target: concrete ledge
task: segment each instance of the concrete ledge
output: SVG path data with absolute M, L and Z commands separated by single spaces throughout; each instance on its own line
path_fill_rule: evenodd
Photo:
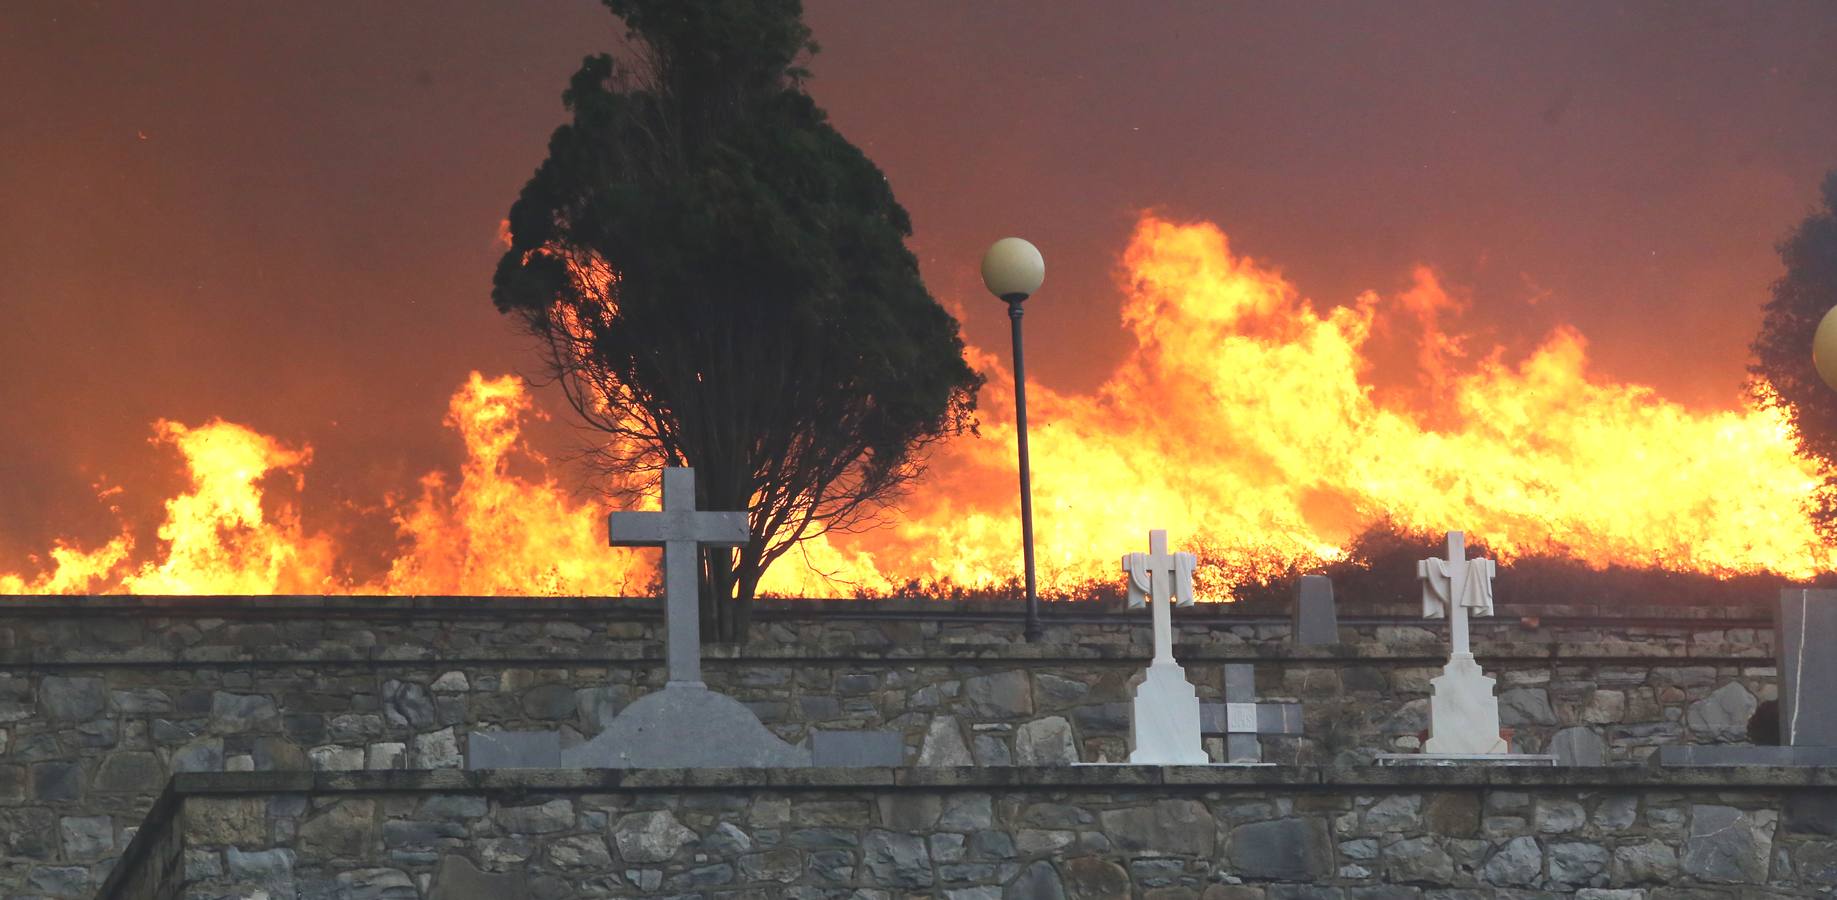
M 1367 787 L 1445 789 L 1476 788 L 1648 788 L 1756 790 L 1787 788 L 1837 788 L 1837 767 L 1607 767 L 1585 768 L 1479 767 L 1144 766 L 1096 765 L 1037 767 L 574 770 L 568 769 L 182 773 L 172 777 L 168 792 L 179 796 L 287 793 L 433 793 L 646 792 L 662 790 L 933 789 L 1127 789 L 1149 787 L 1205 789 L 1275 787 L 1336 789 Z
M 492 597 L 443 595 L 108 595 L 0 595 L 0 615 L 112 615 L 127 610 L 175 615 L 257 617 L 318 611 L 334 616 L 407 615 L 438 609 L 443 615 L 528 616 L 547 618 L 569 614 L 628 619 L 661 618 L 661 603 L 655 598 L 585 597 Z M 1756 597 L 1753 606 L 1636 605 L 1559 601 L 1499 602 L 1497 617 L 1473 621 L 1474 628 L 1517 624 L 1521 617 L 1537 618 L 1544 627 L 1596 620 L 1666 623 L 1687 621 L 1770 628 L 1774 593 Z M 766 598 L 755 601 L 754 617 L 762 622 L 815 616 L 872 619 L 1018 619 L 1024 611 L 1020 600 L 953 600 L 930 598 L 821 599 Z M 1204 603 L 1174 611 L 1175 621 L 1289 622 L 1288 605 Z M 1136 620 L 1120 600 L 1079 599 L 1041 602 L 1046 623 L 1083 622 L 1111 617 Z M 1341 625 L 1357 625 L 1402 620 L 1421 622 L 1419 605 L 1400 603 L 1377 604 L 1342 602 L 1339 607 Z

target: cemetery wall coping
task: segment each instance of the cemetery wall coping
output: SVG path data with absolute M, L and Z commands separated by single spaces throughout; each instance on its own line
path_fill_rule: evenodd
M 300 616 L 317 612 L 328 617 L 414 617 L 433 612 L 452 617 L 503 617 L 657 619 L 663 614 L 658 598 L 321 595 L 0 595 L 0 616 L 109 616 L 127 613 L 229 617 Z M 754 619 L 768 621 L 814 618 L 909 619 L 1021 618 L 1025 610 L 1020 600 L 962 600 L 904 597 L 865 599 L 762 599 L 755 601 Z M 1525 600 L 1506 597 L 1496 599 L 1497 617 L 1474 620 L 1476 626 L 1528 617 L 1550 624 L 1597 620 L 1671 622 L 1687 621 L 1770 622 L 1776 593 L 1748 605 L 1716 606 Z M 1041 602 L 1042 614 L 1048 624 L 1138 620 L 1142 613 L 1128 610 L 1120 598 Z M 1175 619 L 1240 623 L 1288 622 L 1288 605 L 1203 603 L 1174 610 Z M 1421 619 L 1419 602 L 1371 603 L 1340 602 L 1342 625 Z
M 354 647 L 330 642 L 303 647 L 211 645 L 176 648 L 141 646 L 126 648 L 40 647 L 0 651 L 0 669 L 129 666 L 257 666 L 335 663 L 382 665 L 420 663 L 460 666 L 476 663 L 512 665 L 571 664 L 654 664 L 664 659 L 660 646 L 646 641 L 637 645 L 589 648 L 530 646 L 511 650 L 480 648 L 448 653 L 428 646 Z M 1150 649 L 1134 645 L 1059 643 L 1028 644 L 942 644 L 931 647 L 860 647 L 837 649 L 749 645 L 704 647 L 704 664 L 728 662 L 817 663 L 895 662 L 908 663 L 1026 662 L 1031 663 L 1139 663 L 1150 658 Z M 1681 647 L 1630 642 L 1517 643 L 1477 640 L 1475 646 L 1488 663 L 1570 661 L 1606 664 L 1695 661 L 1722 664 L 1772 665 L 1769 648 L 1750 644 L 1700 643 Z M 1358 661 L 1438 665 L 1447 660 L 1447 649 L 1423 642 L 1392 645 L 1365 643 L 1306 647 L 1249 645 L 1224 647 L 1175 641 L 1175 653 L 1184 665 L 1199 665 L 1232 661 Z
M 182 773 L 171 777 L 165 795 L 221 795 L 287 793 L 447 793 L 524 794 L 588 792 L 864 790 L 1113 789 L 1155 787 L 1203 790 L 1242 787 L 1318 788 L 1331 791 L 1366 788 L 1468 789 L 1472 788 L 1547 789 L 1569 788 L 1758 790 L 1837 788 L 1837 767 L 1700 767 L 1354 766 L 1169 766 L 1083 765 L 1026 767 L 595 769 L 296 771 Z

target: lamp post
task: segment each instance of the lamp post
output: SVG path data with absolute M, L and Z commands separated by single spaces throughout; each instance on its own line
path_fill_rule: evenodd
M 1833 307 L 1822 318 L 1814 334 L 1812 349 L 1814 367 L 1824 382 L 1833 389 L 1837 389 L 1837 307 Z
M 1044 633 L 1039 616 L 1033 544 L 1032 513 L 1022 331 L 1023 302 L 1039 288 L 1044 279 L 1044 261 L 1037 248 L 1022 238 L 1008 237 L 997 241 L 986 252 L 981 265 L 982 278 L 989 291 L 1007 304 L 1012 327 L 1023 550 L 1025 573 L 1025 639 L 1030 642 L 1038 641 Z

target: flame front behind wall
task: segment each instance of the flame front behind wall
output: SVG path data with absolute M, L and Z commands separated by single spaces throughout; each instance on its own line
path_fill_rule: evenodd
M 1819 542 L 1804 505 L 1820 469 L 1795 454 L 1788 426 L 1774 410 L 1690 411 L 1643 386 L 1590 378 L 1583 336 L 1560 328 L 1515 365 L 1440 327 L 1440 316 L 1460 306 L 1424 268 L 1409 291 L 1388 300 L 1367 292 L 1348 306 L 1318 310 L 1275 271 L 1231 252 L 1225 235 L 1212 224 L 1180 224 L 1144 216 L 1123 258 L 1125 359 L 1098 390 L 1080 395 L 1029 384 L 1037 543 L 1043 589 L 1056 592 L 1115 577 L 1116 559 L 1143 544 L 1148 528 L 1168 528 L 1177 544 L 1202 544 L 1215 597 L 1246 576 L 1336 557 L 1351 536 L 1383 516 L 1410 530 L 1466 529 L 1506 559 L 1532 552 L 1570 555 L 1593 566 L 1619 564 L 1729 575 L 1768 571 L 1799 580 L 1833 567 L 1833 553 Z M 387 501 L 398 543 L 385 575 L 363 582 L 341 575 L 348 548 L 303 527 L 291 504 L 261 492 L 271 475 L 305 479 L 312 453 L 222 420 L 196 427 L 156 422 L 155 441 L 178 448 L 191 474 L 190 489 L 168 501 L 157 545 L 137 554 L 130 530 L 92 550 L 61 540 L 20 574 L 0 574 L 0 593 L 310 593 L 634 595 L 653 585 L 656 552 L 608 549 L 603 503 L 576 498 L 521 441 L 519 426 L 533 405 L 518 379 L 474 374 L 452 399 L 447 420 L 468 451 L 457 477 L 432 471 L 411 498 Z M 930 472 L 881 529 L 813 541 L 769 570 L 763 592 L 830 597 L 891 590 L 910 582 L 983 589 L 1015 578 L 1019 568 L 1012 378 L 996 356 L 971 347 L 972 362 L 990 378 L 981 400 L 981 437 L 954 440 L 932 456 Z M 1397 394 L 1371 385 L 1376 337 L 1412 333 L 1414 394 Z M 537 476 L 512 474 L 511 457 L 527 459 Z

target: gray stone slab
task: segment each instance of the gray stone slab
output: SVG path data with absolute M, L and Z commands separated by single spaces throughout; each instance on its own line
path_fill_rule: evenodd
M 1298 735 L 1303 734 L 1301 710 L 1301 704 L 1292 702 L 1257 703 L 1257 734 Z
M 1227 703 L 1201 703 L 1201 726 L 1202 734 L 1211 735 L 1221 735 L 1229 733 L 1227 712 Z
M 1256 734 L 1228 734 L 1226 738 L 1225 761 L 1229 763 L 1257 763 L 1262 761 L 1262 750 L 1260 740 Z
M 1201 703 L 1201 733 L 1212 735 L 1239 733 L 1289 735 L 1303 734 L 1301 704 L 1292 702 L 1233 703 Z M 1230 720 L 1230 707 L 1254 709 L 1254 727 L 1232 727 Z
M 1712 766 L 1725 767 L 1758 766 L 1793 767 L 1798 766 L 1837 766 L 1837 747 L 1791 747 L 1735 745 L 1666 745 L 1658 748 L 1658 761 L 1661 766 Z
M 1254 700 L 1255 693 L 1254 672 L 1254 665 L 1249 663 L 1227 663 L 1222 666 L 1224 681 L 1224 695 L 1227 701 L 1246 702 Z
M 629 704 L 598 736 L 578 746 L 562 750 L 561 766 L 585 768 L 751 768 L 811 766 L 811 751 L 806 747 L 790 745 L 766 728 L 746 706 L 732 698 L 698 685 L 674 682 Z
M 1798 747 L 1837 747 L 1837 591 L 1791 589 L 1782 591 L 1776 618 L 1776 627 L 1779 681 L 1779 712 L 1782 744 Z
M 500 731 L 496 732 L 471 732 L 468 736 L 467 769 L 518 769 L 557 768 L 561 763 L 561 750 L 559 734 L 555 732 Z
M 1334 644 L 1339 642 L 1337 612 L 1331 581 L 1326 575 L 1304 575 L 1299 579 L 1293 612 L 1292 635 L 1294 642 L 1303 646 Z
M 905 764 L 905 744 L 903 734 L 897 731 L 819 731 L 810 734 L 809 746 L 812 765 L 820 767 L 899 767 Z
M 1480 754 L 1394 753 L 1378 754 L 1374 761 L 1381 766 L 1442 766 L 1535 767 L 1557 767 L 1559 760 L 1555 754 Z

